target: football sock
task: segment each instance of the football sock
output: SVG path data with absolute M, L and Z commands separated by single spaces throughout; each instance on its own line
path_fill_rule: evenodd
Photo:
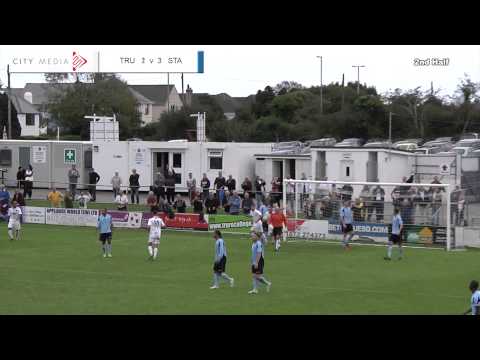
M 218 286 L 219 285 L 219 281 L 217 273 L 214 273 L 214 286 Z
M 392 244 L 390 243 L 388 244 L 387 253 L 387 257 L 391 258 L 392 254 Z
M 258 277 L 258 281 L 266 285 L 269 285 L 270 283 L 270 282 L 266 280 L 262 275 L 259 279 Z
M 342 244 L 345 246 L 349 245 L 348 244 L 347 238 L 345 235 L 342 241 Z
M 111 244 L 107 244 L 107 250 L 108 254 L 111 254 L 112 252 L 112 245 Z
M 402 258 L 403 256 L 403 247 L 401 246 L 399 246 L 399 257 Z
M 156 258 L 158 253 L 158 248 L 155 247 L 153 250 L 153 257 Z
M 8 236 L 9 234 L 10 239 L 13 239 L 13 232 L 10 228 L 8 231 Z
M 348 238 L 349 243 L 352 239 L 354 235 L 352 232 L 348 237 Z
M 153 248 L 150 244 L 148 247 L 148 251 L 150 256 L 153 256 Z
M 227 275 L 229 274 L 223 273 L 222 272 L 221 277 L 227 281 L 231 281 L 232 278 Z
M 255 278 L 253 278 L 253 290 L 257 290 L 257 279 Z
M 102 250 L 103 254 L 106 254 L 106 244 L 102 244 Z

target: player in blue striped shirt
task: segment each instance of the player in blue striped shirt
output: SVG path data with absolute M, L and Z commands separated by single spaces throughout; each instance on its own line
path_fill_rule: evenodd
M 219 282 L 220 278 L 222 278 L 229 282 L 231 287 L 235 286 L 234 285 L 234 279 L 225 273 L 227 257 L 227 253 L 225 244 L 220 231 L 215 229 L 214 233 L 215 247 L 215 257 L 213 269 L 214 273 L 214 284 L 209 289 L 219 289 Z
M 255 231 L 252 235 L 252 248 L 251 269 L 253 277 L 253 289 L 247 293 L 252 294 L 258 294 L 258 284 L 261 283 L 265 284 L 268 293 L 272 284 L 263 276 L 264 262 L 264 246 L 261 240 L 261 234 L 255 233 Z
M 353 215 L 351 207 L 351 203 L 348 199 L 344 204 L 340 211 L 340 221 L 342 229 L 343 235 L 343 239 L 342 243 L 346 251 L 351 249 L 349 243 L 353 236 Z
M 112 257 L 112 248 L 111 244 L 113 224 L 111 215 L 107 214 L 107 209 L 103 209 L 100 216 L 98 217 L 97 228 L 100 234 L 99 236 L 99 240 L 102 244 L 103 258 Z
M 471 299 L 471 307 L 463 314 L 466 315 L 470 313 L 473 315 L 480 315 L 480 296 L 479 285 L 478 281 L 474 280 L 472 280 L 469 285 L 469 288 L 472 294 Z
M 392 250 L 393 244 L 398 244 L 399 250 L 399 260 L 401 260 L 403 256 L 402 239 L 403 221 L 400 215 L 400 212 L 398 208 L 395 208 L 394 213 L 392 220 L 392 228 L 390 240 L 388 243 L 387 252 L 387 256 L 383 259 L 387 260 L 391 260 L 392 254 Z

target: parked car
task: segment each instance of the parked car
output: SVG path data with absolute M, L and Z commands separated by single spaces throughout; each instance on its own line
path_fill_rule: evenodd
M 363 147 L 368 148 L 389 148 L 393 145 L 392 144 L 390 141 L 386 140 L 379 140 L 375 141 L 371 141 L 366 143 Z
M 460 138 L 460 140 L 475 139 L 479 139 L 480 137 L 480 135 L 477 133 L 473 133 L 473 132 L 471 133 L 467 133 L 463 134 Z
M 418 154 L 422 154 L 427 155 L 436 154 L 440 153 L 444 151 L 448 151 L 448 149 L 443 149 L 442 147 L 438 146 L 434 146 L 430 147 L 424 147 L 418 148 L 414 150 L 414 153 Z
M 409 151 L 413 151 L 419 148 L 418 144 L 416 143 L 405 142 L 405 143 L 394 144 L 393 147 L 394 149 L 398 150 Z
M 318 139 L 310 141 L 308 145 L 310 146 L 314 146 L 325 147 L 334 146 L 337 142 L 335 138 L 320 138 L 322 139 Z
M 345 139 L 339 143 L 335 144 L 334 147 L 360 147 L 364 144 L 364 140 L 363 139 L 355 138 L 347 138 L 349 139 Z

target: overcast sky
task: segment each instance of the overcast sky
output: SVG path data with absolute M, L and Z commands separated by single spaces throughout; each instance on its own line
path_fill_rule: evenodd
M 466 73 L 470 75 L 473 81 L 480 82 L 480 46 L 425 46 L 421 45 L 407 46 L 391 46 L 303 45 L 299 46 L 259 45 L 230 45 L 226 46 L 214 45 L 183 45 L 174 48 L 181 48 L 205 51 L 205 74 L 189 74 L 184 76 L 185 89 L 188 83 L 196 93 L 204 92 L 215 94 L 224 92 L 234 96 L 247 96 L 268 85 L 273 86 L 283 80 L 295 81 L 307 86 L 318 85 L 320 81 L 320 61 L 316 56 L 320 54 L 323 58 L 323 83 L 341 82 L 343 72 L 346 82 L 357 80 L 357 70 L 351 65 L 366 65 L 360 71 L 360 81 L 376 87 L 380 93 L 397 88 L 408 89 L 420 86 L 426 89 L 430 89 L 430 82 L 433 81 L 434 87 L 442 89 L 441 95 L 453 94 L 460 79 Z M 2 46 L 0 48 L 0 79 L 6 86 L 6 65 L 5 58 L 19 48 L 44 52 L 59 46 Z M 125 74 L 120 76 L 131 84 L 165 84 L 168 77 L 164 74 Z M 102 52 L 113 52 L 120 55 L 126 52 L 134 52 L 148 46 L 102 46 L 97 45 L 86 48 Z M 43 76 L 38 74 L 13 74 L 11 80 L 12 87 L 23 87 L 26 82 L 44 82 Z M 414 58 L 424 59 L 439 58 L 449 58 L 448 66 L 414 66 Z M 181 91 L 180 75 L 172 74 L 169 80 Z M 77 48 L 83 49 L 87 46 L 67 45 L 68 49 Z M 147 47 L 163 48 L 155 45 Z

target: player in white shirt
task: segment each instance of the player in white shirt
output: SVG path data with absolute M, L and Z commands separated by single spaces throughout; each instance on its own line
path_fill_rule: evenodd
M 21 209 L 17 206 L 17 202 L 13 200 L 12 205 L 12 207 L 8 209 L 8 215 L 9 219 L 8 224 L 8 233 L 10 240 L 14 240 L 14 237 L 16 240 L 20 240 L 20 232 L 21 228 L 20 221 L 22 213 Z M 15 236 L 14 234 L 15 231 Z
M 470 283 L 469 288 L 472 293 L 471 302 L 471 307 L 463 314 L 466 315 L 470 313 L 473 315 L 480 315 L 480 295 L 479 286 L 479 282 L 473 279 Z
M 262 218 L 262 214 L 259 210 L 255 208 L 255 205 L 252 205 L 250 215 L 252 218 L 252 222 L 253 226 L 251 227 L 251 231 L 252 235 L 253 233 L 257 234 L 262 242 L 263 245 L 266 245 L 267 241 L 267 239 L 264 233 L 263 223 Z
M 158 212 L 154 212 L 154 216 L 148 220 L 149 237 L 148 244 L 148 251 L 150 256 L 149 259 L 151 260 L 155 260 L 157 256 L 158 252 L 158 246 L 160 242 L 161 234 L 161 229 L 166 226 L 162 219 L 158 216 Z

